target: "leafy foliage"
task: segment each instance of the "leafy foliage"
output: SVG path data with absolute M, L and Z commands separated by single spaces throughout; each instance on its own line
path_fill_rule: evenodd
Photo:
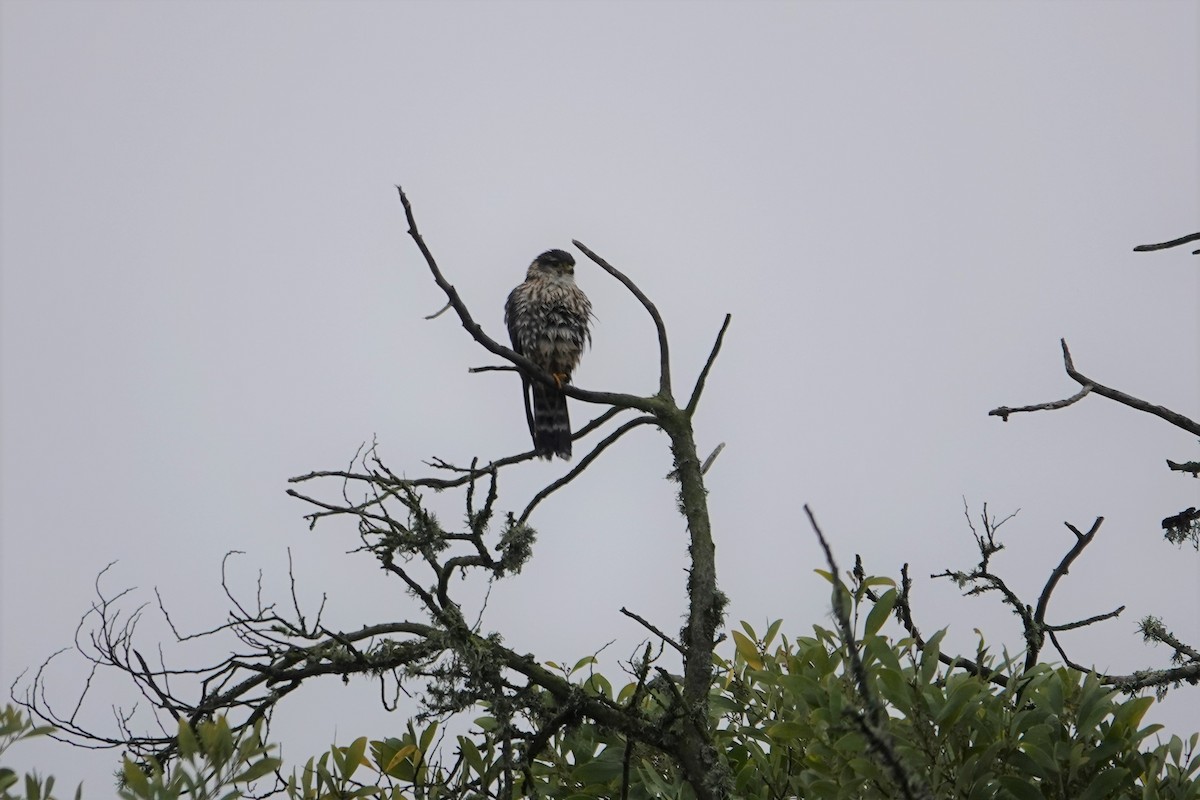
M 169 774 L 155 763 L 138 763 L 124 758 L 118 777 L 119 787 L 117 793 L 121 800 L 176 800 L 185 796 L 194 800 L 230 800 L 242 796 L 243 790 L 280 769 L 281 761 L 269 755 L 273 747 L 262 742 L 258 728 L 251 728 L 236 737 L 223 717 L 211 722 L 202 722 L 194 729 L 181 719 L 177 738 L 180 754 Z M 25 775 L 23 795 L 9 793 L 20 781 L 13 770 L 0 766 L 0 800 L 53 800 L 54 777 L 42 779 L 35 774 Z M 52 732 L 50 728 L 37 728 L 11 704 L 0 715 L 0 757 L 12 742 Z M 74 795 L 76 800 L 82 797 L 81 785 Z
M 1141 723 L 1154 698 L 1122 696 L 1087 673 L 1040 664 L 1003 686 L 939 663 L 941 631 L 918 649 L 910 638 L 893 641 L 881 633 L 896 596 L 891 587 L 870 604 L 861 589 L 846 599 L 862 623 L 855 635 L 874 692 L 885 705 L 888 728 L 905 768 L 921 776 L 937 797 L 970 800 L 1100 800 L 1123 797 L 1163 800 L 1200 800 L 1200 734 L 1148 742 L 1161 726 Z M 715 741 L 733 776 L 736 797 L 767 799 L 793 797 L 867 800 L 897 797 L 897 789 L 853 718 L 863 704 L 846 669 L 847 647 L 836 631 L 815 625 L 810 634 L 787 638 L 777 620 L 761 636 L 748 624 L 730 632 L 733 653 L 713 660 L 716 678 L 710 700 Z M 336 746 L 286 775 L 254 732 L 235 737 L 222 719 L 178 730 L 181 759 L 168 775 L 153 765 L 124 764 L 120 796 L 126 800 L 174 800 L 184 794 L 199 798 L 237 797 L 255 781 L 277 773 L 278 786 L 293 800 L 495 797 L 514 761 L 500 732 L 505 722 L 487 713 L 476 719 L 471 733 L 448 741 L 436 720 L 423 727 L 410 721 L 400 736 Z M 544 742 L 525 745 L 541 748 L 528 771 L 508 777 L 516 795 L 570 800 L 627 796 L 633 800 L 695 797 L 675 762 L 588 720 L 559 726 Z M 676 680 L 664 671 L 616 689 L 588 657 L 571 667 L 547 664 L 572 680 L 578 691 L 624 706 L 636 704 L 668 729 L 684 713 Z M 0 727 L 0 752 L 15 740 L 38 733 L 10 707 Z M 26 800 L 50 798 L 54 780 L 26 779 Z M 571 711 L 548 694 L 539 699 L 547 716 Z M 985 666 L 1004 674 L 1017 674 L 1014 662 L 990 660 Z M 18 778 L 9 770 L 1 772 L 5 800 Z M 867 586 L 886 587 L 889 579 L 868 579 Z

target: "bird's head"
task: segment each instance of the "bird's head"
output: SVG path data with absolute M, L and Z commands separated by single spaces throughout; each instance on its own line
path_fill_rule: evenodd
M 531 266 L 531 273 L 535 270 L 543 274 L 556 277 L 572 277 L 574 273 L 575 260 L 571 254 L 561 249 L 554 249 L 543 252 L 535 259 Z

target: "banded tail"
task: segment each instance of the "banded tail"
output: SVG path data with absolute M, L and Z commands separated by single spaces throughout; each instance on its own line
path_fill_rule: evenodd
M 535 453 L 541 458 L 549 460 L 555 455 L 565 460 L 570 460 L 572 453 L 572 437 L 566 396 L 561 391 L 531 380 L 532 404 L 531 432 L 533 437 Z

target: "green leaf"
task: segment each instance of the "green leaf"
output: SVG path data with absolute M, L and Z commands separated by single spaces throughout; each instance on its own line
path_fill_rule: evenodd
M 640 759 L 636 766 L 637 772 L 651 797 L 660 798 L 678 797 L 680 787 L 676 784 L 668 784 L 645 759 Z
M 1145 713 L 1154 703 L 1154 697 L 1147 696 L 1131 699 L 1122 705 L 1115 716 L 1114 725 L 1119 724 L 1127 725 L 1131 730 L 1135 730 L 1140 723 Z
M 881 683 L 883 696 L 902 713 L 908 716 L 911 710 L 912 699 L 908 683 L 899 671 L 884 667 L 879 669 L 878 674 Z
M 358 767 L 366 763 L 365 754 L 368 741 L 367 737 L 363 736 L 355 740 L 347 749 L 346 756 L 346 768 L 348 771 L 343 773 L 343 778 L 348 779 L 356 771 Z
M 234 741 L 232 733 L 227 721 L 224 717 L 218 717 L 213 721 L 200 723 L 197 732 L 203 753 L 210 762 L 217 766 L 223 765 L 234 752 Z
M 1182 760 L 1183 742 L 1181 738 L 1173 734 L 1168 743 L 1167 748 L 1172 760 L 1175 765 L 1180 765 Z
M 800 738 L 811 731 L 808 727 L 796 722 L 785 721 L 776 723 L 766 728 L 766 734 L 771 738 L 778 741 L 786 741 Z
M 125 759 L 123 765 L 123 777 L 126 785 L 136 796 L 146 798 L 150 797 L 150 786 L 149 781 L 146 775 L 140 767 L 132 761 Z
M 323 786 L 327 792 L 336 793 L 337 789 L 327 765 L 328 761 L 329 753 L 325 752 L 318 760 L 315 767 L 318 788 Z
M 460 752 L 463 756 L 467 764 L 476 774 L 481 776 L 487 771 L 481 754 L 477 746 L 471 740 L 464 736 L 459 736 L 458 739 Z
M 185 758 L 190 758 L 198 752 L 199 744 L 191 727 L 183 717 L 180 717 L 178 727 L 177 740 L 181 756 Z
M 394 777 L 404 780 L 411 780 L 415 775 L 415 757 L 419 757 L 419 751 L 416 745 L 408 744 L 399 748 L 384 767 L 383 772 Z
M 1105 800 L 1117 796 L 1116 789 L 1124 783 L 1130 775 L 1129 770 L 1117 767 L 1108 769 L 1096 775 L 1089 785 L 1079 797 L 1079 800 Z
M 1084 684 L 1076 717 L 1076 726 L 1080 736 L 1090 736 L 1094 734 L 1100 722 L 1106 715 L 1111 706 L 1110 698 L 1114 695 L 1114 691 L 1105 690 L 1093 676 L 1089 675 Z
M 754 642 L 737 630 L 731 632 L 735 645 L 736 652 L 745 661 L 747 665 L 754 669 L 761 670 L 764 665 Z
M 860 585 L 864 587 L 884 586 L 895 587 L 896 585 L 894 579 L 882 576 L 873 576 L 871 577 L 867 577 Z
M 1007 776 L 1001 776 L 999 780 L 1002 788 L 1009 792 L 1018 800 L 1044 800 L 1043 794 L 1032 781 L 1025 777 Z
M 946 703 L 934 718 L 939 727 L 945 728 L 953 725 L 966 703 L 980 691 L 980 685 L 970 680 L 962 680 L 952 691 Z
M 886 638 L 879 635 L 864 636 L 863 649 L 870 659 L 863 659 L 868 662 L 872 658 L 881 665 L 898 673 L 903 671 L 898 657 Z
M 746 796 L 751 785 L 757 782 L 761 783 L 761 773 L 753 762 L 749 762 L 739 771 L 735 778 L 735 788 L 738 796 L 742 797 Z
M 1062 717 L 1064 706 L 1064 688 L 1062 676 L 1058 672 L 1054 672 L 1048 679 L 1045 685 L 1046 705 L 1047 709 L 1056 716 Z
M 832 573 L 828 571 L 820 569 L 814 569 L 813 571 L 820 576 L 832 584 L 835 582 L 834 577 Z
M 420 739 L 419 746 L 422 753 L 428 752 L 438 727 L 437 721 L 433 721 L 422 733 Z
M 338 774 L 345 777 L 347 769 L 347 761 L 344 748 L 333 746 L 330 750 L 335 769 Z
M 774 639 L 782 625 L 783 619 L 777 619 L 769 625 L 768 629 L 763 638 L 764 647 L 768 647 Z
M 881 596 L 870 611 L 867 617 L 864 635 L 869 636 L 876 634 L 880 630 L 890 614 L 897 599 L 897 593 L 894 589 L 890 589 Z
M 839 797 L 840 791 L 839 785 L 832 781 L 823 779 L 815 781 L 807 787 L 806 797 L 818 798 L 818 800 L 822 800 L 826 798 L 830 800 L 835 800 Z
M 587 689 L 602 697 L 609 699 L 612 695 L 612 688 L 610 682 L 602 674 L 596 673 L 589 676 L 583 685 Z
M 570 674 L 573 674 L 585 666 L 598 663 L 596 657 L 589 655 L 579 660 L 570 671 Z
M 586 786 L 599 783 L 605 784 L 620 777 L 623 772 L 623 765 L 620 760 L 597 758 L 581 765 L 572 772 L 571 778 Z
M 918 677 L 923 685 L 931 683 L 939 665 L 940 644 L 946 633 L 946 629 L 941 629 L 927 640 L 922 650 Z
M 252 782 L 273 772 L 282 765 L 282 760 L 275 758 L 264 758 L 250 766 L 245 770 L 238 774 L 233 779 L 233 783 L 247 783 Z

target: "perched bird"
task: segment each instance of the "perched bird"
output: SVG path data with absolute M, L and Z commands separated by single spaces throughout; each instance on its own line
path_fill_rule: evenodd
M 526 416 L 536 453 L 540 458 L 551 459 L 555 454 L 564 460 L 571 457 L 571 431 L 566 397 L 559 389 L 570 381 L 572 373 L 579 363 L 585 345 L 590 344 L 591 303 L 574 281 L 575 259 L 566 251 L 555 249 L 540 254 L 528 268 L 526 279 L 509 294 L 505 307 L 505 319 L 514 351 L 523 355 L 554 378 L 557 388 L 522 374 Z

